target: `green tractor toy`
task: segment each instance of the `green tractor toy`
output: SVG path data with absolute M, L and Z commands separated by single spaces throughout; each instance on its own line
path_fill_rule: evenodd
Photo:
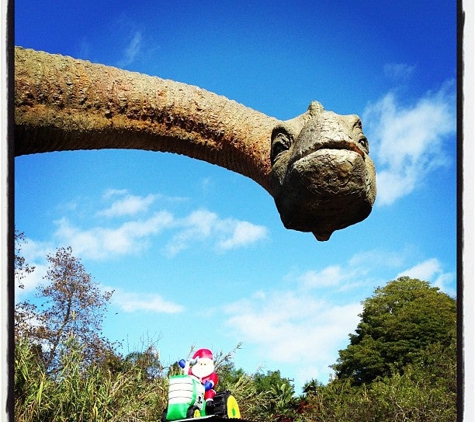
M 183 370 L 183 374 L 170 377 L 169 381 L 168 404 L 162 415 L 161 422 L 168 422 L 200 418 L 241 419 L 239 407 L 236 400 L 232 395 L 230 391 L 216 392 L 212 389 L 217 382 L 217 376 L 214 372 L 214 364 L 212 364 L 212 353 L 207 349 L 200 349 L 195 355 L 191 361 L 186 361 L 182 360 L 178 363 Z M 207 356 L 199 356 L 204 350 Z

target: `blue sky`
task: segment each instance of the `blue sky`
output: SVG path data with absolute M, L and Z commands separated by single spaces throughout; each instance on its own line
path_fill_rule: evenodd
M 428 281 L 455 298 L 457 261 L 456 214 L 456 1 L 351 2 L 337 1 L 191 1 L 169 2 L 77 1 L 65 2 L 16 0 L 15 5 L 15 44 L 197 85 L 279 119 L 288 119 L 303 113 L 313 99 L 339 114 L 360 114 L 377 170 L 378 196 L 372 214 L 363 222 L 334 233 L 328 242 L 317 242 L 312 235 L 284 229 L 271 197 L 251 179 L 210 164 L 177 155 L 139 151 L 108 150 L 39 154 L 15 158 L 15 225 L 29 240 L 22 253 L 37 268 L 16 300 L 29 298 L 45 272 L 45 256 L 61 246 L 69 246 L 104 289 L 115 290 L 105 323 L 105 334 L 112 340 L 123 340 L 125 352 L 143 349 L 154 339 L 166 365 L 185 356 L 191 345 L 227 352 L 243 341 L 234 363 L 249 372 L 279 369 L 284 376 L 294 379 L 297 390 L 312 377 L 327 383 L 339 353 L 358 324 L 362 301 L 373 294 L 374 289 L 403 274 Z

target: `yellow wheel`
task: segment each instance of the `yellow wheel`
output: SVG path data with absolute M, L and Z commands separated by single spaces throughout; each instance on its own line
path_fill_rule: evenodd
M 239 407 L 237 402 L 235 398 L 231 395 L 229 396 L 228 396 L 226 405 L 227 413 L 228 418 L 232 419 L 237 418 L 235 419 L 240 419 L 241 417 Z
M 195 418 L 199 418 L 201 417 L 201 413 L 200 409 L 196 406 L 193 406 L 193 405 L 189 407 L 186 413 L 186 418 L 188 419 Z

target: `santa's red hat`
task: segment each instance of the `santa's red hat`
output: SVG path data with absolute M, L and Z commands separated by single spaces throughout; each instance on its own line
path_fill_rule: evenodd
M 208 358 L 212 360 L 213 360 L 213 355 L 210 349 L 199 349 L 194 353 L 193 358 L 194 359 Z

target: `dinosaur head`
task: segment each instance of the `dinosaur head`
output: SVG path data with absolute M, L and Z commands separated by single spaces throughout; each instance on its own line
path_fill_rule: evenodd
M 369 156 L 369 144 L 362 130 L 361 120 L 355 115 L 340 115 L 326 110 L 317 102 L 312 102 L 305 114 L 279 124 L 273 129 L 271 142 L 271 180 L 274 199 L 285 228 L 306 232 L 312 232 L 319 241 L 327 241 L 335 230 L 342 229 L 363 220 L 370 214 L 376 195 L 376 178 L 374 165 Z

